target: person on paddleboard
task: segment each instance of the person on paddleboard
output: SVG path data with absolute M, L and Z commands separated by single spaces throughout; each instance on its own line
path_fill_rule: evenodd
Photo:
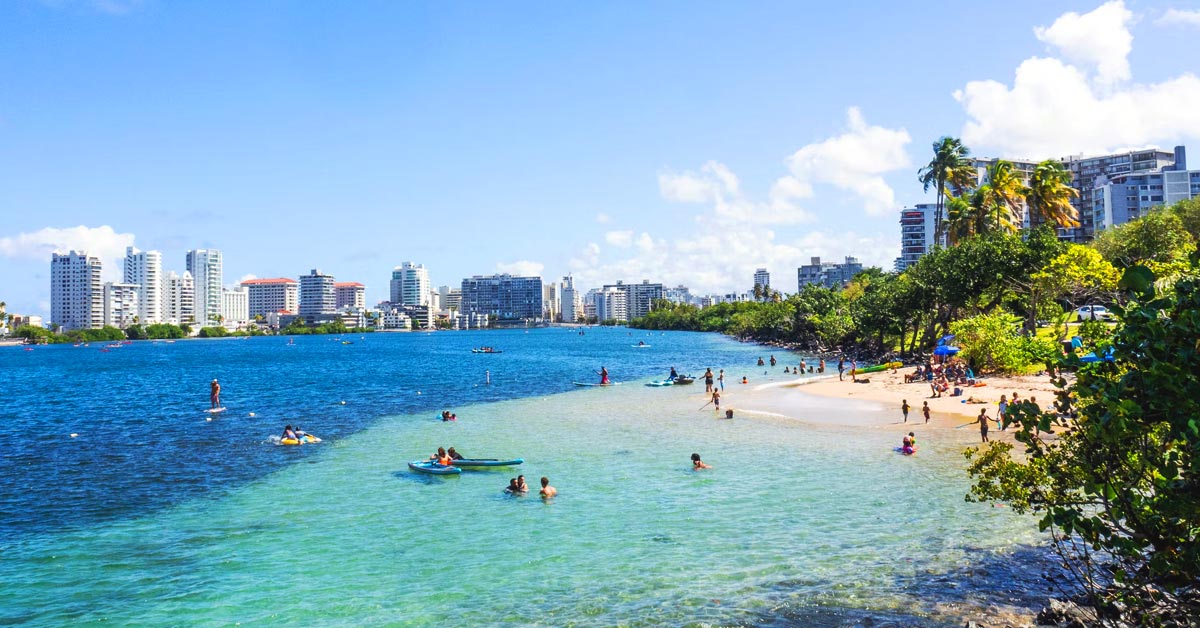
M 221 387 L 217 379 L 213 379 L 210 385 L 210 394 L 211 408 L 216 409 L 220 407 L 220 395 Z
M 606 385 L 610 383 L 609 378 L 608 372 L 603 365 L 598 373 L 601 377 L 600 381 L 600 385 Z

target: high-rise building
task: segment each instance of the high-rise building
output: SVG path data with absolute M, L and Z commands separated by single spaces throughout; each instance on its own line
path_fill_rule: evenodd
M 770 286 L 770 274 L 766 268 L 757 268 L 754 274 L 754 285 L 765 288 Z
M 855 257 L 847 256 L 842 264 L 826 262 L 822 263 L 819 257 L 812 257 L 810 265 L 798 267 L 798 289 L 803 290 L 804 286 L 812 284 L 820 285 L 830 288 L 842 288 L 858 274 L 863 270 L 862 264 Z
M 1114 175 L 1111 179 L 1098 176 L 1093 196 L 1093 224 L 1097 231 L 1125 223 L 1145 215 L 1152 209 L 1200 196 L 1200 170 L 1186 170 L 1186 161 L 1181 161 L 1160 171 Z
M 620 285 L 608 285 L 593 294 L 593 301 L 597 319 L 600 322 L 613 320 L 618 321 L 630 321 L 629 302 L 629 292 Z
M 396 305 L 429 306 L 429 293 L 430 289 L 428 271 L 422 264 L 414 264 L 410 262 L 405 262 L 394 268 L 390 285 L 391 302 Z
M 203 326 L 208 326 L 221 314 L 223 282 L 223 264 L 221 251 L 213 249 L 197 249 L 186 253 L 186 269 L 192 276 L 195 287 L 195 320 Z
M 63 330 L 90 329 L 103 327 L 104 315 L 104 293 L 101 278 L 101 262 L 99 258 L 88 255 L 85 251 L 72 251 L 67 254 L 53 253 L 51 267 L 51 323 L 59 325 Z
M 1137 173 L 1163 171 L 1172 166 L 1177 170 L 1186 170 L 1186 154 L 1184 146 L 1178 146 L 1171 152 L 1155 149 L 1146 149 L 1093 157 L 1073 156 L 1062 160 L 1072 175 L 1072 185 L 1079 194 L 1071 202 L 1079 212 L 1080 228 L 1059 231 L 1074 241 L 1083 242 L 1093 239 L 1098 231 L 1104 228 L 1103 207 L 1098 210 L 1095 196 L 1101 183 L 1096 180 L 1100 177 L 1113 181 L 1117 176 Z
M 190 325 L 196 323 L 195 298 L 195 285 L 194 280 L 190 272 L 186 271 L 181 276 L 170 270 L 166 275 L 163 282 L 163 317 L 165 322 L 177 325 Z
M 452 288 L 448 286 L 440 286 L 437 291 L 438 295 L 438 311 L 448 313 L 458 313 L 461 309 L 461 290 L 458 288 Z
M 104 286 L 104 325 L 112 326 L 124 329 L 131 326 L 140 321 L 139 314 L 139 300 L 140 286 L 136 284 L 107 282 Z
M 605 285 L 602 290 L 607 292 L 609 288 L 614 288 L 625 293 L 625 307 L 626 317 L 617 320 L 629 321 L 643 317 L 651 310 L 655 301 L 663 298 L 663 287 L 661 283 L 651 284 L 648 280 L 644 280 L 639 284 L 626 284 L 619 280 L 616 284 Z
M 493 316 L 501 320 L 540 320 L 543 314 L 542 291 L 542 282 L 540 277 L 516 277 L 506 274 L 486 276 L 476 276 L 462 280 L 461 297 L 461 311 L 464 316 L 478 315 Z
M 336 317 L 336 294 L 334 277 L 323 273 L 317 269 L 312 269 L 309 274 L 300 276 L 300 291 L 299 314 L 306 324 L 314 324 L 331 321 Z
M 574 286 L 572 275 L 563 276 L 560 286 L 561 320 L 566 323 L 574 323 L 584 318 L 581 295 L 577 291 Z
M 139 319 L 142 324 L 155 324 L 163 321 L 163 300 L 162 296 L 163 286 L 162 259 L 160 251 L 140 251 L 133 247 L 127 247 L 124 262 L 123 280 L 125 284 L 133 284 L 138 286 L 138 297 Z
M 249 291 L 244 285 L 234 289 L 223 289 L 222 294 L 222 323 L 229 328 L 239 328 L 245 326 L 249 321 Z
M 335 308 L 340 311 L 345 308 L 365 309 L 365 286 L 357 282 L 338 282 L 334 284 L 335 292 Z
M 923 256 L 932 250 L 935 242 L 935 220 L 936 204 L 918 204 L 910 208 L 902 208 L 900 214 L 901 236 L 901 255 L 896 259 L 895 270 L 899 272 L 913 265 Z
M 543 283 L 542 287 L 543 291 L 542 299 L 543 305 L 543 319 L 549 321 L 554 321 L 558 319 L 558 315 L 560 311 L 560 306 L 557 287 L 553 282 L 548 283 Z
M 266 317 L 271 314 L 297 314 L 299 305 L 299 285 L 296 280 L 288 278 L 269 278 L 265 279 L 254 279 L 243 281 L 240 285 L 248 290 L 248 317 L 253 318 L 260 316 Z
M 681 285 L 671 288 L 665 288 L 663 298 L 677 304 L 691 304 L 694 300 L 688 287 Z

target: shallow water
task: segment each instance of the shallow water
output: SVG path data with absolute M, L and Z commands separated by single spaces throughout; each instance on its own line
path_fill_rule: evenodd
M 161 409 L 152 430 L 125 428 L 137 444 L 168 433 L 199 433 L 191 455 L 151 456 L 124 474 L 133 452 L 113 460 L 93 451 L 80 466 L 119 480 L 112 489 L 68 493 L 88 514 L 49 522 L 63 511 L 46 504 L 57 489 L 78 438 L 38 460 L 26 452 L 24 486 L 49 481 L 31 492 L 5 488 L 6 533 L 0 545 L 0 623 L 180 625 L 242 623 L 281 625 L 425 625 L 450 621 L 465 625 L 687 625 L 786 622 L 842 626 L 854 611 L 918 617 L 938 601 L 938 585 L 921 589 L 928 605 L 914 605 L 913 584 L 955 574 L 980 558 L 1037 539 L 1034 525 L 1002 509 L 964 502 L 963 448 L 971 435 L 954 431 L 923 439 L 918 457 L 895 455 L 894 432 L 761 416 L 722 420 L 704 403 L 703 386 L 646 388 L 632 378 L 660 377 L 663 364 L 742 367 L 764 350 L 709 335 L 654 335 L 651 349 L 631 350 L 624 330 L 597 330 L 582 338 L 559 329 L 539 331 L 366 338 L 351 347 L 306 337 L 307 355 L 292 359 L 278 339 L 131 347 L 141 352 L 188 350 L 159 366 L 190 385 L 163 385 L 146 407 Z M 468 456 L 526 458 L 515 471 L 468 471 L 455 478 L 412 474 L 405 461 L 427 457 L 437 446 L 454 446 Z M 203 384 L 214 363 L 235 362 L 249 367 L 225 377 L 231 417 L 207 423 L 171 395 Z M 288 448 L 263 443 L 294 404 L 307 429 L 328 439 L 319 445 Z M 550 503 L 501 491 L 518 471 L 535 487 L 543 474 L 561 491 Z M 422 365 L 443 358 L 477 375 L 485 359 L 493 377 L 491 388 Z M 586 377 L 600 359 L 623 385 L 575 390 L 568 381 Z M 458 398 L 454 424 L 432 419 L 439 404 L 414 400 L 413 386 L 440 399 Z M 278 360 L 280 372 L 256 379 L 252 395 L 241 391 L 239 376 Z M 366 370 L 339 350 L 366 347 L 378 352 Z M 461 355 L 474 343 L 502 347 L 503 356 Z M 77 430 L 65 420 L 46 427 L 48 443 Z M 687 457 L 698 451 L 715 469 L 693 473 Z M 264 408 L 255 419 L 233 416 L 234 408 Z M 13 503 L 45 510 L 9 518 Z M 730 386 L 725 401 L 736 407 L 740 391 Z M 124 419 L 105 417 L 107 429 L 120 430 Z M 6 459 L 5 478 L 23 467 Z M 529 391 L 539 395 L 483 403 Z M 424 374 L 420 382 L 397 384 L 414 373 Z M 4 365 L 32 356 L 3 355 Z

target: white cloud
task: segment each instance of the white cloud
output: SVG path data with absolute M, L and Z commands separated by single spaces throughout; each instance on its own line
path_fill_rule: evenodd
M 1155 21 L 1156 24 L 1167 26 L 1187 26 L 1200 27 L 1200 11 L 1182 10 L 1173 8 L 1168 10 Z
M 605 241 L 610 245 L 622 248 L 627 248 L 632 246 L 633 238 L 633 231 L 629 230 L 623 231 L 610 231 L 605 234 Z
M 541 276 L 544 269 L 544 264 L 526 260 L 520 260 L 508 263 L 497 263 L 496 268 L 499 273 L 505 273 L 516 276 L 523 276 L 528 277 Z
M 715 173 L 720 172 L 728 178 L 732 176 L 727 167 L 714 161 L 708 161 L 701 169 L 701 173 L 685 172 L 681 174 L 661 173 L 658 178 L 661 196 L 670 201 L 693 203 L 703 203 L 715 201 L 725 196 L 736 194 L 737 179 L 733 176 L 734 189 L 726 188 L 725 180 Z
M 254 274 L 245 274 L 239 278 L 235 285 L 235 286 L 240 286 L 243 282 L 255 279 L 258 279 L 258 276 Z
M 802 195 L 810 193 L 812 184 L 829 184 L 839 189 L 854 193 L 861 199 L 868 214 L 880 215 L 895 208 L 894 192 L 883 178 L 883 174 L 911 166 L 905 146 L 912 140 L 906 130 L 868 125 L 858 107 L 851 107 L 847 112 L 847 133 L 802 147 L 787 160 L 793 180 L 776 182 L 776 190 L 782 194 L 795 193 Z
M 812 195 L 810 188 L 805 195 L 802 185 L 789 185 L 780 192 L 772 191 L 771 202 L 765 203 L 752 201 L 742 194 L 738 177 L 724 164 L 710 160 L 702 166 L 699 173 L 688 171 L 681 173 L 659 173 L 660 193 L 665 200 L 678 202 L 712 204 L 718 216 L 733 221 L 773 225 L 790 224 L 812 221 L 812 215 L 792 201 Z
M 611 218 L 607 213 L 600 212 L 595 216 L 595 221 L 600 224 L 606 224 L 611 222 Z
M 960 135 L 978 153 L 989 152 L 1006 156 L 1036 159 L 1079 154 L 1093 154 L 1154 145 L 1169 146 L 1200 135 L 1200 80 L 1189 72 L 1159 83 L 1107 85 L 1122 72 L 1111 51 L 1086 50 L 1086 44 L 1070 44 L 1090 24 L 1098 38 L 1119 28 L 1127 30 L 1123 4 L 1110 3 L 1097 10 L 1066 22 L 1061 17 L 1053 26 L 1040 32 L 1065 46 L 1082 65 L 1073 65 L 1059 58 L 1029 58 L 1018 66 L 1011 87 L 994 80 L 973 81 L 953 94 L 969 117 Z M 1087 20 L 1102 9 L 1106 11 L 1101 21 Z M 1071 28 L 1054 29 L 1064 23 Z
M 47 227 L 31 233 L 24 233 L 0 238 L 0 257 L 49 262 L 53 252 L 65 253 L 71 250 L 86 252 L 101 259 L 104 268 L 103 274 L 106 279 L 118 279 L 121 274 L 120 265 L 116 262 L 124 257 L 126 247 L 133 246 L 135 237 L 133 233 L 118 233 L 110 226 L 90 227 L 82 225 L 76 227 L 62 228 Z
M 1063 14 L 1049 27 L 1036 27 L 1034 31 L 1037 38 L 1057 48 L 1067 61 L 1096 68 L 1095 81 L 1102 86 L 1107 86 L 1130 79 L 1130 69 L 1127 57 L 1132 49 L 1133 36 L 1128 27 L 1133 20 L 1133 13 L 1126 9 L 1122 0 L 1115 0 L 1106 3 L 1086 14 L 1071 12 Z

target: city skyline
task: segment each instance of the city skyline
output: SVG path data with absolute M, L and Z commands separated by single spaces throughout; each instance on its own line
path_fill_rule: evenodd
M 670 5 L 559 7 L 537 16 L 480 5 L 424 11 L 402 6 L 328 13 L 296 5 L 283 23 L 262 7 L 235 7 L 228 12 L 152 2 L 26 3 L 0 7 L 0 69 L 11 79 L 0 103 L 0 202 L 0 286 L 11 311 L 49 315 L 49 252 L 77 249 L 102 258 L 106 281 L 122 281 L 118 263 L 127 246 L 163 252 L 162 272 L 182 272 L 186 250 L 223 250 L 225 286 L 250 277 L 295 277 L 310 267 L 366 284 L 368 304 L 388 298 L 388 269 L 409 258 L 427 265 L 433 287 L 482 273 L 535 274 L 548 282 L 570 273 L 582 290 L 621 280 L 685 284 L 701 295 L 746 291 L 755 268 L 788 278 L 811 257 L 839 260 L 848 255 L 888 270 L 899 252 L 899 209 L 932 200 L 915 180 L 930 143 L 942 134 L 960 135 L 976 156 L 1034 159 L 1152 146 L 1163 149 L 1200 140 L 1200 81 L 1187 44 L 1200 30 L 1185 17 L 1200 14 L 1200 4 L 1074 2 L 1047 7 L 1032 2 L 980 9 L 978 15 L 952 19 L 948 4 L 875 10 L 886 15 L 864 22 L 853 7 L 697 5 L 684 16 Z M 931 41 L 949 30 L 981 47 L 932 73 L 922 67 Z M 1053 89 L 1074 95 L 1036 113 L 1023 106 Z M 865 48 L 845 41 L 846 31 L 874 44 Z

